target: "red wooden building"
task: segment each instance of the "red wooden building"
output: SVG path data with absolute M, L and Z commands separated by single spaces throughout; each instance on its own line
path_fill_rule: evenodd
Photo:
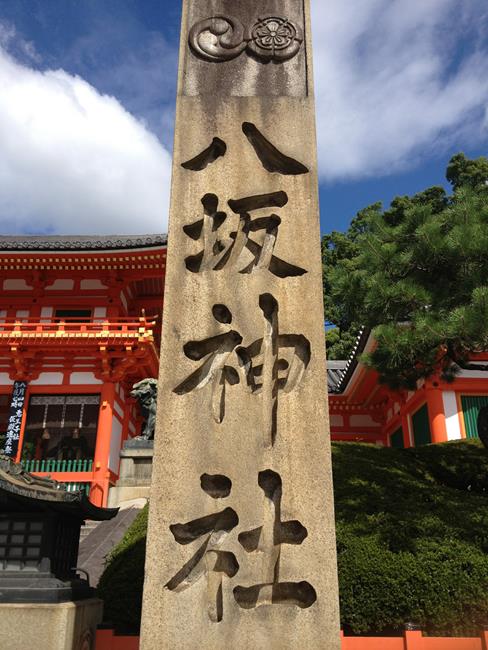
M 160 235 L 133 237 L 0 237 L 0 434 L 7 435 L 8 451 L 29 470 L 71 483 L 74 488 L 85 487 L 95 505 L 106 505 L 109 486 L 117 481 L 119 467 L 119 452 L 124 440 L 137 434 L 141 423 L 136 406 L 128 394 L 132 385 L 145 377 L 157 377 L 167 237 Z
M 0 448 L 4 447 L 29 470 L 68 482 L 75 488 L 85 487 L 95 505 L 106 505 L 110 486 L 116 483 L 119 470 L 119 452 L 126 439 L 139 434 L 141 423 L 136 404 L 128 395 L 134 382 L 158 375 L 159 340 L 162 319 L 166 250 L 166 235 L 143 236 L 83 237 L 34 236 L 0 237 Z M 464 370 L 452 385 L 434 377 L 411 392 L 394 393 L 378 383 L 376 374 L 359 363 L 358 356 L 376 343 L 366 331 L 358 339 L 354 355 L 347 361 L 330 361 L 328 372 L 332 439 L 359 441 L 402 447 L 476 436 L 476 416 L 481 405 L 488 405 L 488 372 Z
M 395 392 L 379 384 L 377 373 L 365 367 L 359 360 L 361 353 L 371 351 L 375 343 L 374 337 L 366 329 L 357 339 L 355 349 L 348 361 L 329 361 L 328 376 L 329 403 L 332 438 L 338 440 L 369 442 L 396 447 L 408 447 L 460 439 L 477 437 L 477 417 L 480 407 L 488 405 L 488 372 L 480 370 L 462 370 L 453 383 L 447 383 L 435 376 L 426 381 L 418 382 L 416 390 Z M 487 354 L 472 359 L 472 364 L 486 364 Z

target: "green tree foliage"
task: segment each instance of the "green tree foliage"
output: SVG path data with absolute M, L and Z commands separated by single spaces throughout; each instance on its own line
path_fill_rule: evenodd
M 327 357 L 330 359 L 334 359 L 347 360 L 349 357 L 353 348 L 359 332 L 359 327 L 355 324 L 353 324 L 346 329 L 341 330 L 339 327 L 333 327 L 327 330 L 326 333 Z
M 488 619 L 488 456 L 479 441 L 469 440 L 402 450 L 357 443 L 333 443 L 334 488 L 342 627 L 355 634 L 384 633 L 402 630 L 407 622 L 416 623 L 429 633 L 440 635 L 475 635 Z M 104 618 L 120 631 L 138 631 L 141 610 L 147 516 L 145 508 L 109 557 L 97 591 L 104 601 Z
M 354 237 L 348 255 L 342 242 L 335 257 L 330 252 L 325 255 L 325 277 L 326 305 L 333 304 L 331 321 L 339 323 L 339 332 L 354 332 L 358 323 L 372 329 L 378 344 L 376 350 L 361 360 L 378 371 L 381 381 L 395 388 L 413 388 L 418 380 L 439 371 L 444 379 L 451 380 L 460 367 L 469 367 L 469 357 L 473 352 L 488 350 L 488 184 L 488 159 L 470 160 L 458 153 L 449 163 L 447 175 L 454 188 L 452 195 L 448 195 L 442 187 L 433 187 L 411 197 L 396 197 L 387 211 L 377 203 L 361 212 L 361 232 Z M 325 247 L 334 249 L 335 240 L 325 240 Z M 353 238 L 349 231 L 343 236 L 349 240 Z
M 332 443 L 339 575 L 342 625 L 345 629 L 356 634 L 383 633 L 402 629 L 408 621 L 435 635 L 476 635 L 483 624 L 488 608 L 483 592 L 488 585 L 488 455 L 478 441 L 464 441 L 402 450 L 357 443 Z
M 333 277 L 331 271 L 344 261 L 356 257 L 360 251 L 358 240 L 366 231 L 368 209 L 358 213 L 352 221 L 350 226 L 346 233 L 337 231 L 324 235 L 322 239 L 322 255 L 324 310 L 327 321 L 333 323 L 335 327 L 328 330 L 326 335 L 328 354 L 329 359 L 347 359 L 352 349 L 361 326 L 351 316 L 333 290 Z M 382 204 L 377 204 L 379 210 Z
M 148 514 L 147 505 L 138 515 L 119 544 L 112 551 L 107 558 L 107 565 L 100 579 L 97 589 L 98 596 L 104 601 L 104 620 L 109 621 L 121 633 L 139 631 L 141 615 L 146 545 L 146 537 Z
M 446 177 L 455 190 L 463 186 L 468 186 L 474 188 L 483 187 L 486 183 L 488 179 L 488 160 L 485 156 L 477 159 L 468 159 L 462 152 L 452 157 L 447 168 Z

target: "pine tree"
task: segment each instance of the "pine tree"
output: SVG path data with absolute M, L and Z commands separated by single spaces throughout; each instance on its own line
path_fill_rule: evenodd
M 327 330 L 326 337 L 328 359 L 347 359 L 352 349 L 361 327 L 360 323 L 356 322 L 340 299 L 333 291 L 332 278 L 332 270 L 340 263 L 356 257 L 359 253 L 358 239 L 365 233 L 366 229 L 368 208 L 364 211 L 360 211 L 352 221 L 346 233 L 335 231 L 322 237 L 322 255 L 324 310 L 327 321 L 333 324 L 333 328 Z M 377 208 L 381 209 L 381 204 L 377 204 Z
M 372 353 L 363 357 L 362 361 L 378 371 L 381 381 L 395 388 L 413 388 L 418 380 L 439 371 L 444 379 L 451 380 L 461 367 L 468 367 L 472 353 L 488 350 L 488 184 L 488 160 L 483 158 L 473 161 L 458 153 L 449 163 L 447 175 L 455 191 L 449 196 L 441 187 L 433 187 L 412 197 L 400 197 L 394 200 L 388 210 L 384 211 L 378 203 L 362 211 L 361 231 L 354 240 L 351 256 L 343 255 L 326 270 L 328 296 L 326 300 L 334 304 L 333 318 L 342 323 L 344 332 L 350 332 L 346 325 L 361 324 L 372 329 L 378 345 Z

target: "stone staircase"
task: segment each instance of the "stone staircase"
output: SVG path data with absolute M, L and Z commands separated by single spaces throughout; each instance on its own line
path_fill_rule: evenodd
M 146 503 L 146 499 L 137 499 L 121 504 L 119 513 L 113 520 L 98 522 L 87 521 L 81 530 L 79 551 L 77 567 L 88 573 L 90 585 L 96 587 L 105 565 L 106 558 L 114 546 L 120 542 L 127 530 Z
M 87 520 L 83 526 L 81 527 L 80 534 L 80 538 L 79 540 L 81 545 L 84 540 L 96 529 L 100 522 L 93 521 Z

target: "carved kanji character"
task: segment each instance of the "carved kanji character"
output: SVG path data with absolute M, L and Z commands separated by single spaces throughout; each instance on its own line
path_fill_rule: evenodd
M 229 330 L 224 333 L 216 335 L 200 341 L 191 341 L 185 344 L 183 348 L 185 355 L 190 359 L 197 361 L 205 359 L 203 364 L 174 389 L 175 393 L 181 395 L 204 388 L 207 384 L 211 384 L 211 410 L 214 418 L 219 424 L 223 420 L 225 413 L 225 397 L 226 383 L 233 384 L 239 383 L 239 378 L 235 369 L 226 362 L 242 341 L 242 336 L 236 330 Z M 230 324 L 232 320 L 232 315 L 225 305 L 213 305 L 213 316 L 220 324 Z
M 307 338 L 300 334 L 280 334 L 278 320 L 278 303 L 272 295 L 267 293 L 260 296 L 259 305 L 264 317 L 264 335 L 246 347 L 241 346 L 243 338 L 239 332 L 232 330 L 198 341 L 191 341 L 185 344 L 183 348 L 185 355 L 192 360 L 205 359 L 204 363 L 175 388 L 174 392 L 180 395 L 204 388 L 207 384 L 211 383 L 211 411 L 215 420 L 221 424 L 225 415 L 225 398 L 226 384 L 236 385 L 240 383 L 241 377 L 253 395 L 261 395 L 263 410 L 263 435 L 266 447 L 272 445 L 276 436 L 278 396 L 281 391 L 288 393 L 295 389 L 302 379 L 311 357 L 310 344 Z M 225 305 L 214 305 L 213 310 L 214 317 L 219 323 L 230 324 L 232 320 L 232 314 Z
M 280 278 L 304 275 L 306 271 L 273 255 L 281 219 L 277 214 L 252 219 L 249 213 L 263 208 L 282 207 L 289 201 L 286 193 L 281 191 L 260 195 L 254 195 L 235 200 L 229 200 L 228 205 L 239 218 L 237 229 L 230 232 L 226 236 L 219 234 L 228 217 L 226 213 L 218 210 L 219 198 L 214 194 L 205 194 L 202 200 L 204 214 L 203 218 L 182 228 L 191 239 L 203 241 L 203 251 L 185 258 L 186 268 L 195 273 L 212 270 L 217 271 L 224 269 L 241 273 L 251 273 L 256 270 L 267 269 L 273 274 Z M 262 233 L 261 242 L 257 241 L 249 236 L 253 233 Z
M 308 608 L 317 600 L 316 592 L 310 583 L 306 581 L 294 582 L 280 582 L 280 560 L 282 544 L 301 545 L 309 533 L 299 520 L 281 521 L 282 480 L 278 473 L 268 469 L 259 473 L 258 478 L 258 483 L 265 495 L 265 507 L 263 524 L 256 528 L 239 534 L 238 539 L 243 548 L 249 553 L 261 553 L 262 565 L 262 579 L 259 583 L 246 587 L 240 585 L 235 587 L 233 591 L 235 599 L 239 606 L 246 609 L 251 609 L 265 605 L 290 604 L 303 608 Z
M 183 545 L 189 544 L 205 535 L 204 541 L 189 560 L 184 565 L 165 585 L 168 590 L 177 592 L 189 588 L 205 575 L 207 582 L 207 602 L 209 619 L 216 623 L 222 620 L 223 612 L 222 580 L 224 576 L 233 577 L 239 569 L 239 565 L 234 554 L 220 549 L 229 533 L 237 526 L 239 520 L 236 512 L 228 507 L 223 510 L 182 524 L 171 525 L 170 529 L 176 541 Z M 204 474 L 201 478 L 201 487 L 210 496 L 215 499 L 226 498 L 231 492 L 231 480 L 222 475 L 212 475 Z
M 285 175 L 299 175 L 308 173 L 309 169 L 304 165 L 295 159 L 284 154 L 262 134 L 258 128 L 252 123 L 245 121 L 242 125 L 242 131 L 252 146 L 263 167 L 269 172 Z M 190 170 L 195 172 L 204 170 L 207 166 L 226 154 L 227 146 L 223 140 L 215 136 L 210 145 L 201 152 L 189 160 L 180 165 L 185 169 Z
M 261 394 L 263 407 L 263 433 L 265 446 L 272 446 L 276 435 L 278 398 L 280 391 L 288 393 L 294 390 L 301 381 L 311 357 L 310 344 L 305 336 L 298 334 L 280 334 L 278 316 L 279 307 L 277 300 L 270 294 L 262 294 L 259 299 L 259 304 L 264 317 L 264 328 L 263 337 L 254 341 L 246 348 L 239 348 L 239 354 L 243 365 L 246 369 L 247 385 L 254 394 Z

